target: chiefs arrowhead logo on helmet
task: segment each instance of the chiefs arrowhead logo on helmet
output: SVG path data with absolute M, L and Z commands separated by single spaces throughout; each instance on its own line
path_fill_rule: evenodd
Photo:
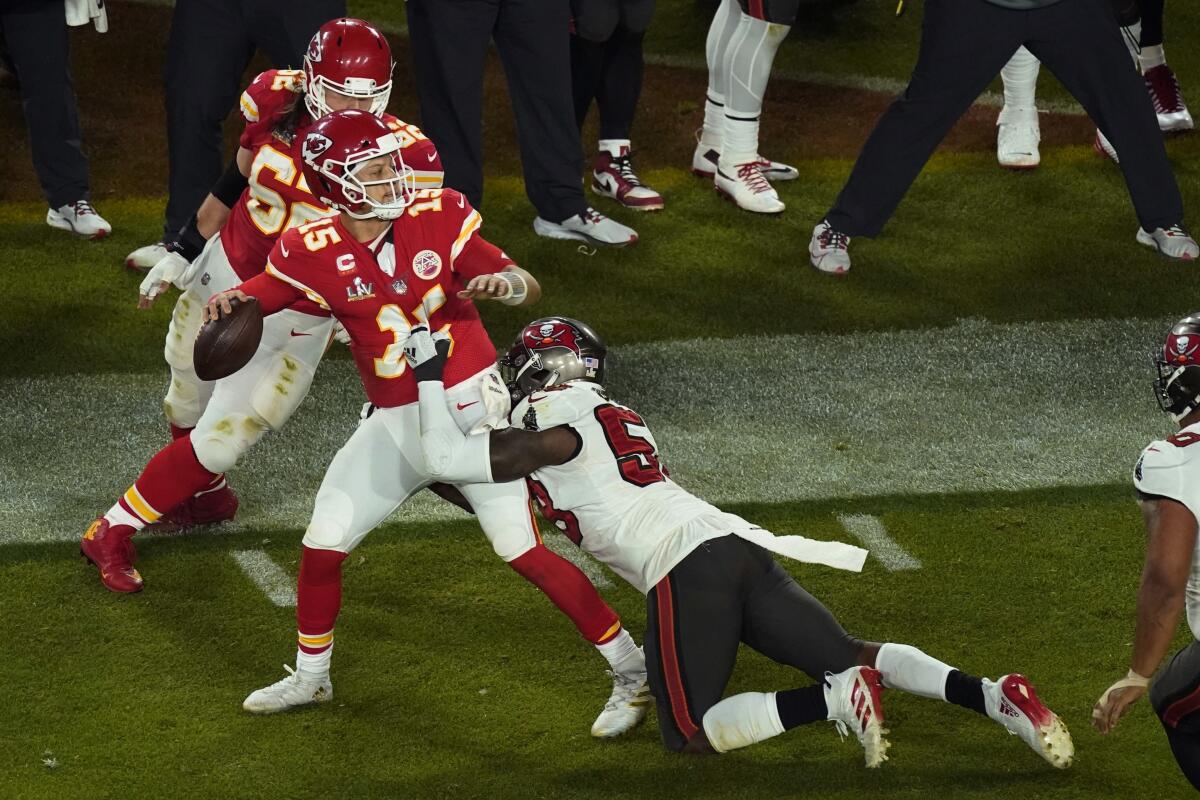
M 305 162 L 311 162 L 329 150 L 333 143 L 331 139 L 321 133 L 310 132 L 306 137 L 302 146 L 302 157 Z

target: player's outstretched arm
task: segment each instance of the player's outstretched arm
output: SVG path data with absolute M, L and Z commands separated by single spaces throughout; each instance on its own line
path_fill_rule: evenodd
M 527 431 L 512 429 L 492 432 L 488 435 L 464 435 L 450 414 L 441 375 L 449 352 L 449 340 L 442 334 L 431 334 L 425 327 L 414 329 L 405 348 L 406 357 L 418 384 L 422 450 L 429 475 L 443 481 L 455 483 L 504 482 L 523 478 L 542 466 L 565 463 L 578 452 L 580 442 L 577 434 L 570 427 L 562 426 L 543 431 Z
M 519 306 L 533 305 L 540 297 L 540 284 L 525 270 L 513 264 L 509 264 L 502 271 L 478 276 L 471 279 L 463 290 L 458 292 L 458 296 L 463 299 L 492 299 L 508 305 Z
M 1149 681 L 1170 648 L 1185 601 L 1185 589 L 1190 572 L 1197 535 L 1197 522 L 1191 511 L 1182 503 L 1162 496 L 1143 501 L 1142 505 L 1147 534 L 1147 553 L 1138 595 L 1134 650 L 1129 672 L 1104 693 L 1093 709 L 1093 726 L 1103 734 L 1112 731 L 1121 716 L 1146 692 Z

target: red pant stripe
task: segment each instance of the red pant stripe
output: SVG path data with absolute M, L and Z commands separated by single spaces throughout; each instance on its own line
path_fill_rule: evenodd
M 680 670 L 675 640 L 675 619 L 671 586 L 668 577 L 659 582 L 656 588 L 659 646 L 669 705 L 676 725 L 685 740 L 691 739 L 699 729 L 690 712 Z
M 751 17 L 761 20 L 766 20 L 764 9 L 764 0 L 748 0 L 748 12 Z
M 1183 717 L 1200 710 L 1200 686 L 1188 695 L 1174 702 L 1168 707 L 1163 716 L 1163 722 L 1170 727 L 1176 728 Z

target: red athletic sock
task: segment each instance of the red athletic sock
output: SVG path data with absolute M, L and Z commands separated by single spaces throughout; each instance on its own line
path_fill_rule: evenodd
M 189 435 L 192 430 L 190 427 L 180 427 L 173 424 L 170 424 L 171 435 L 173 440 L 183 438 Z
M 615 612 L 603 601 L 590 580 L 575 566 L 541 544 L 508 563 L 517 573 L 542 590 L 557 607 L 572 620 L 583 637 L 593 644 L 600 644 L 620 631 L 620 622 Z
M 113 527 L 129 535 L 158 520 L 162 515 L 212 482 L 217 476 L 205 469 L 197 459 L 189 437 L 174 440 L 153 457 L 135 482 L 105 516 Z
M 333 631 L 341 603 L 342 575 L 341 566 L 348 554 L 343 552 L 303 547 L 302 551 L 297 588 L 298 668 L 317 673 L 328 672 L 333 642 Z

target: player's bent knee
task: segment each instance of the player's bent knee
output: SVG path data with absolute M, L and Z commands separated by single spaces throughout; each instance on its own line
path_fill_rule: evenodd
M 183 428 L 192 428 L 196 426 L 205 409 L 201 398 L 199 381 L 186 373 L 179 372 L 173 369 L 170 384 L 163 402 L 164 414 L 170 424 Z
M 264 420 L 253 415 L 239 414 L 230 414 L 222 417 L 212 425 L 199 426 L 192 434 L 192 442 L 197 458 L 203 467 L 213 473 L 226 472 L 234 467 L 242 454 L 261 438 L 268 428 Z
M 320 550 L 328 550 L 347 553 L 352 549 L 351 540 L 347 526 L 335 520 L 321 517 L 314 517 L 310 522 L 302 541 L 304 547 Z
M 493 538 L 489 537 L 495 553 L 506 563 L 510 563 L 533 550 L 537 545 L 536 541 L 525 529 L 515 529 L 505 532 Z

